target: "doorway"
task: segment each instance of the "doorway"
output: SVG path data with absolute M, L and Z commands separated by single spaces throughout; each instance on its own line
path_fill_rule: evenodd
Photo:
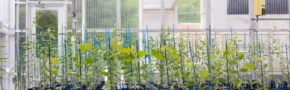
M 63 39 L 65 31 L 66 24 L 67 18 L 67 11 L 66 4 L 56 4 L 58 5 L 52 4 L 44 4 L 43 6 L 35 5 L 31 5 L 30 8 L 29 22 L 30 22 L 28 26 L 31 28 L 31 33 L 33 38 L 32 41 L 34 41 L 38 42 L 44 39 L 36 36 L 40 34 L 49 33 L 49 36 L 54 38 L 51 43 L 51 45 L 55 48 L 57 48 L 54 51 L 56 55 L 60 56 L 61 55 L 61 51 L 64 45 L 63 44 Z

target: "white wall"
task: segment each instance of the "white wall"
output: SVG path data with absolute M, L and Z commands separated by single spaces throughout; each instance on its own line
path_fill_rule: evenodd
M 6 17 L 5 13 L 8 12 L 6 10 L 7 8 L 5 2 L 6 4 L 6 0 L 0 0 L 0 22 L 4 22 L 4 20 Z M 0 29 L 0 31 L 1 31 L 1 30 Z
M 4 73 L 2 81 L 0 81 L 3 85 L 2 89 L 1 87 L 0 89 L 7 90 L 14 90 L 12 79 L 14 76 L 15 75 L 14 70 L 11 69 L 14 67 L 14 57 L 15 53 L 14 40 L 15 42 L 14 33 L 13 35 L 14 30 L 10 28 L 13 28 L 14 24 L 15 17 L 14 16 L 14 4 L 11 4 L 15 1 L 13 0 L 0 0 L 0 22 L 2 22 L 4 27 L 5 28 L 0 29 L 0 46 L 6 46 L 0 50 L 0 57 L 4 57 L 8 59 L 7 60 L 1 64 L 1 68 L 7 71 L 8 72 Z M 8 27 L 9 25 L 9 29 Z
M 227 15 L 227 1 L 229 0 L 211 0 L 211 25 L 213 29 L 249 29 L 250 21 L 250 16 L 248 15 Z M 288 29 L 289 25 L 289 21 L 275 20 L 270 20 L 266 21 L 265 20 L 261 21 L 258 21 L 258 29 L 274 29 L 275 26 L 278 29 Z M 287 15 L 264 15 L 266 16 L 261 16 L 261 18 L 286 18 L 289 16 Z M 205 15 L 205 13 L 202 13 L 202 15 Z M 203 1 L 205 0 L 201 0 Z
M 149 9 L 148 10 L 144 10 L 143 15 L 143 29 L 147 28 L 146 27 L 147 25 L 149 29 L 155 29 L 153 30 L 160 29 L 161 29 L 161 23 L 160 10 L 156 9 L 155 10 Z M 176 24 L 176 16 L 174 10 L 167 10 L 166 9 L 164 18 L 165 20 L 165 24 L 166 24 L 165 28 L 170 27 L 172 27 L 173 24 Z

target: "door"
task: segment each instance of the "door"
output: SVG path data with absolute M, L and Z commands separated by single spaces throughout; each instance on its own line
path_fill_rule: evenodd
M 67 14 L 66 6 L 65 4 L 61 5 L 52 5 L 40 6 L 34 5 L 36 6 L 31 6 L 30 20 L 31 34 L 34 35 L 32 41 L 42 40 L 36 36 L 37 34 L 41 33 L 50 31 L 49 33 L 55 37 L 55 38 L 51 43 L 52 46 L 58 48 L 55 50 L 55 54 L 58 54 L 56 55 L 61 56 L 61 51 L 64 45 L 63 46 L 64 40 L 64 36 L 66 24 Z
M 26 26 L 28 30 L 26 30 L 27 39 L 28 42 L 40 42 L 45 40 L 45 34 L 42 34 L 42 38 L 39 34 L 46 32 L 49 32 L 50 36 L 55 38 L 50 43 L 52 48 L 51 52 L 54 56 L 51 57 L 57 57 L 57 56 L 61 57 L 62 55 L 61 51 L 64 45 L 64 41 L 65 29 L 67 17 L 67 6 L 65 2 L 53 3 L 48 2 L 46 3 L 39 4 L 35 3 L 28 4 L 26 18 Z M 27 51 L 27 55 L 26 57 L 28 61 L 32 61 L 33 62 L 28 64 L 30 65 L 26 65 L 28 72 L 32 75 L 27 75 L 33 77 L 27 77 L 26 79 L 27 83 L 26 85 L 27 87 L 31 87 L 37 85 L 40 81 L 42 77 L 43 76 L 39 73 L 35 73 L 35 71 L 39 71 L 39 67 L 43 64 L 39 61 L 39 62 L 33 60 L 37 60 L 40 56 L 36 55 L 42 50 L 38 50 L 38 47 L 41 47 L 41 44 L 33 44 L 34 48 Z

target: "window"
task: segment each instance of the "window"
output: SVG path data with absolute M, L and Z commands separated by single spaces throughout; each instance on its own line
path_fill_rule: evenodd
M 86 22 L 87 28 L 114 28 L 116 23 L 116 0 L 86 0 Z M 80 1 L 82 0 L 78 0 Z
M 200 21 L 200 0 L 178 0 L 178 22 L 181 23 L 199 23 Z
M 124 28 L 138 28 L 139 24 L 139 0 L 121 0 L 121 27 Z
M 266 0 L 266 6 L 265 4 L 266 12 L 264 13 L 269 14 L 288 14 L 289 10 L 288 9 L 288 0 Z
M 228 13 L 230 15 L 237 15 L 244 14 L 248 14 L 249 10 L 248 12 L 249 5 L 248 7 L 249 3 L 248 5 L 248 0 L 228 0 L 227 14 Z
M 116 28 L 117 16 L 116 4 L 117 4 L 116 0 L 86 0 L 86 20 L 87 28 Z M 128 28 L 126 27 L 133 28 L 138 28 L 139 22 L 139 0 L 121 0 L 121 27 L 124 28 Z

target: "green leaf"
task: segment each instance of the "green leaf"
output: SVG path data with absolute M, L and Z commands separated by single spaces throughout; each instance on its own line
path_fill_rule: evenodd
M 210 54 L 210 58 L 214 59 L 218 57 L 217 56 L 213 54 Z
M 240 52 L 238 54 L 238 60 L 243 60 L 244 58 L 244 54 Z
M 75 62 L 79 61 L 78 60 L 78 58 L 74 57 L 73 60 Z
M 87 43 L 86 46 L 86 50 L 88 51 L 92 49 L 92 44 L 91 43 Z
M 106 75 L 104 76 L 109 76 L 109 72 L 99 72 L 99 74 Z
M 52 70 L 52 74 L 54 75 L 58 75 L 59 67 L 56 67 L 56 68 Z
M 156 59 L 160 60 L 164 60 L 164 58 L 163 54 L 160 54 L 162 53 L 158 50 L 151 50 L 152 54 Z
M 219 78 L 217 79 L 221 82 L 225 82 L 227 80 L 224 78 Z
M 229 60 L 229 64 L 232 65 L 236 65 L 237 63 L 237 61 L 235 60 Z
M 86 49 L 86 44 L 81 44 L 78 46 L 81 51 L 85 51 Z
M 200 76 L 202 79 L 206 79 L 209 75 L 208 71 L 206 70 L 201 70 L 200 72 Z
M 242 80 L 238 79 L 237 79 L 233 81 L 233 84 L 238 87 L 240 87 L 242 84 Z
M 51 60 L 51 64 L 54 65 L 58 64 L 58 58 L 52 58 Z
M 191 73 L 187 72 L 183 74 L 183 77 L 187 79 L 190 79 L 190 74 Z
M 79 64 L 75 64 L 76 67 L 81 67 L 81 65 Z
M 92 58 L 86 58 L 85 63 L 86 64 L 90 65 L 94 63 L 93 62 Z
M 247 62 L 245 63 L 244 64 L 244 68 L 247 68 L 249 70 L 254 70 L 255 66 L 253 63 Z
M 190 63 L 188 63 L 187 65 L 186 63 L 186 68 L 192 68 L 194 66 Z
M 144 70 L 149 66 L 146 64 L 141 66 L 141 70 Z
M 263 64 L 263 68 L 267 68 L 268 66 L 268 64 Z
M 138 58 L 145 57 L 143 56 L 147 55 L 147 53 L 143 51 L 138 51 Z
M 123 48 L 122 46 L 118 46 L 118 48 L 120 52 L 120 53 L 129 55 L 131 50 L 128 48 Z
M 173 71 L 174 70 L 176 70 L 180 69 L 180 66 L 172 66 Z
M 92 44 L 90 43 L 86 44 L 81 44 L 79 45 L 79 49 L 82 51 L 88 51 L 92 49 Z
M 45 65 L 43 69 L 46 71 L 48 71 L 50 69 L 46 66 Z
M 240 68 L 239 71 L 244 72 L 248 72 L 248 69 L 246 68 Z

